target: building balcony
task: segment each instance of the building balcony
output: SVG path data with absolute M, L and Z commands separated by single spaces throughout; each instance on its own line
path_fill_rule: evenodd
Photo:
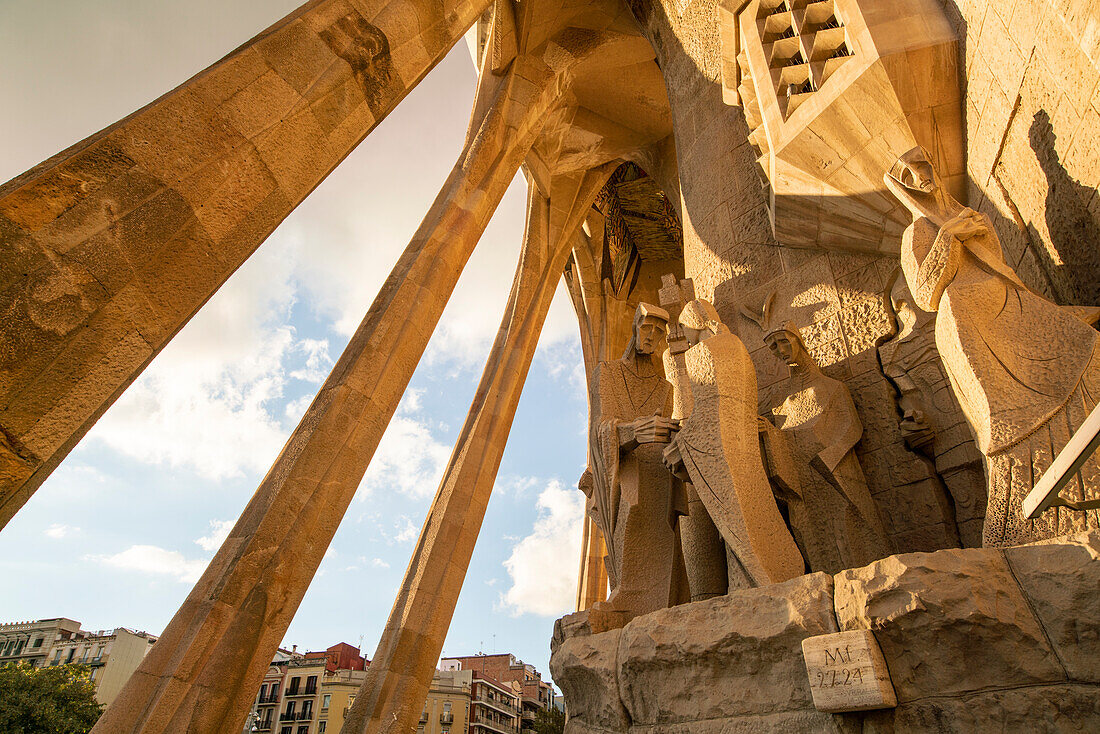
M 255 724 L 255 730 L 259 732 L 268 731 L 272 730 L 273 724 L 273 720 L 269 719 L 265 719 L 267 720 L 260 721 Z
M 444 712 L 440 714 L 440 724 L 452 724 L 454 720 L 454 716 L 452 712 Z
M 487 705 L 512 717 L 519 715 L 516 707 L 500 699 L 491 699 L 482 693 L 473 697 L 473 702 Z
M 271 704 L 277 703 L 279 699 L 279 695 L 277 691 L 276 692 L 263 696 L 259 697 L 258 702 L 260 705 Z
M 292 722 L 297 720 L 298 716 L 298 712 L 292 712 L 288 713 L 281 713 L 279 719 L 284 722 L 288 721 Z
M 518 734 L 519 728 L 516 726 L 490 720 L 483 717 L 474 717 L 471 722 L 471 727 L 482 727 L 486 730 L 500 734 Z
M 302 721 L 310 721 L 313 717 L 313 711 L 301 711 L 297 716 L 297 720 Z
M 311 686 L 307 685 L 304 692 L 305 695 L 315 695 L 317 691 L 317 686 L 315 685 Z

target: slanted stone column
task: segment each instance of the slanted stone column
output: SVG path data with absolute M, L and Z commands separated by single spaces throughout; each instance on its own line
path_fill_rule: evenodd
M 558 282 L 567 261 L 575 233 L 601 187 L 614 169 L 611 165 L 593 171 L 552 179 L 549 201 L 532 184 L 530 188 L 525 239 L 511 294 L 471 408 L 424 526 L 368 673 L 344 726 L 343 733 L 414 732 L 443 645 L 479 531 L 529 367 Z
M 560 101 L 562 76 L 550 67 L 531 63 L 518 66 L 485 93 L 494 95 L 472 122 L 476 127 L 445 185 L 322 388 L 216 556 L 146 658 L 93 730 L 97 734 L 219 734 L 239 731 L 264 674 L 358 486 L 473 248 L 552 108 Z
M 0 527 L 4 526 L 102 414 L 184 324 L 295 207 L 439 61 L 488 5 L 488 0 L 315 0 L 300 8 L 218 62 L 139 111 L 0 186 L 0 466 Z

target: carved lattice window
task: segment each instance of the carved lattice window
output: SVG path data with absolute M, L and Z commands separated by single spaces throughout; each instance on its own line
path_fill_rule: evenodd
M 833 0 L 761 0 L 757 17 L 763 49 L 781 111 L 787 117 L 812 94 L 845 62 L 852 56 L 852 50 L 846 38 L 843 20 L 839 17 Z

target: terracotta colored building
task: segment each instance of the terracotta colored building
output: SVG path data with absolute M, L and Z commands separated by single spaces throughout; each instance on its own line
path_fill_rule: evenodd
M 346 643 L 340 643 L 325 650 L 303 653 L 280 650 L 271 663 L 258 692 L 246 729 L 255 732 L 275 732 L 279 734 L 323 734 L 340 732 L 344 719 L 366 674 L 365 669 L 369 662 L 360 654 L 359 649 Z
M 512 689 L 517 699 L 521 722 L 519 728 L 532 731 L 537 710 L 550 708 L 553 700 L 553 692 L 551 684 L 542 680 L 541 675 L 533 666 L 525 663 L 509 653 L 500 654 L 450 657 L 442 659 L 441 666 L 442 670 L 455 669 L 472 671 Z

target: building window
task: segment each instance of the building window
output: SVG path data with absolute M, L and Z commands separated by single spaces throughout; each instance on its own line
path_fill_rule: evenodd
M 448 714 L 451 710 L 451 702 L 447 701 L 449 702 L 444 702 L 443 707 L 443 711 Z
M 296 676 L 291 679 L 290 685 L 287 692 L 287 695 L 297 695 L 300 682 L 300 677 Z
M 90 675 L 89 679 L 94 682 L 96 679 L 96 673 L 97 675 L 99 669 L 97 668 L 93 668 L 90 673 Z
M 321 721 L 318 725 L 318 734 L 325 734 L 327 726 L 327 721 Z
M 317 685 L 317 676 L 309 676 L 307 679 L 305 691 L 306 694 L 311 694 L 316 693 Z
M 298 734 L 309 734 L 309 726 L 307 725 L 305 726 L 299 726 L 298 729 Z
M 25 644 L 25 640 L 20 640 L 17 645 L 15 650 L 15 654 L 17 655 L 21 654 L 24 648 Z
M 330 705 L 331 694 L 324 694 L 322 698 L 322 704 L 321 709 L 328 709 Z
M 281 728 L 280 734 L 293 734 L 291 726 L 285 726 Z
M 44 640 L 44 638 L 36 638 L 33 643 L 33 647 L 36 649 L 41 648 L 43 644 Z
M 74 647 L 69 649 L 66 659 L 66 663 L 71 663 L 75 656 L 76 648 Z
M 101 660 L 103 655 L 105 651 L 105 646 L 99 646 L 96 651 L 94 660 L 98 661 Z
M 259 700 L 261 703 L 265 701 L 267 688 L 266 684 L 262 684 L 259 693 Z
M 285 713 L 286 716 L 290 717 L 294 716 L 296 709 L 296 701 L 289 701 L 287 705 Z

